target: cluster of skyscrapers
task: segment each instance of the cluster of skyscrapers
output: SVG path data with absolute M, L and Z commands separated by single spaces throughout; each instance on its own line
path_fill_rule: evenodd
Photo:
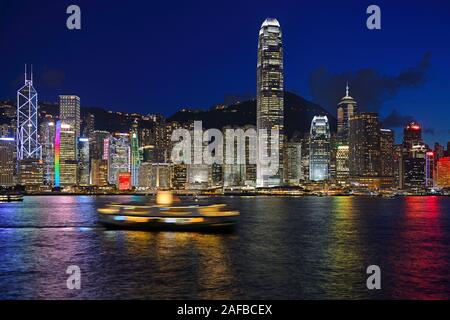
M 38 96 L 33 84 L 33 74 L 29 79 L 25 70 L 25 84 L 17 91 L 17 104 L 10 130 L 9 125 L 0 126 L 0 187 L 6 188 L 21 185 L 30 191 L 46 191 L 57 190 L 82 192 L 88 190 L 108 191 L 143 190 L 163 188 L 168 189 L 265 189 L 289 186 L 320 189 L 406 190 L 412 192 L 424 192 L 435 188 L 450 188 L 450 142 L 446 150 L 438 144 L 432 149 L 423 142 L 420 125 L 415 122 L 406 124 L 402 144 L 395 144 L 394 132 L 381 126 L 378 114 L 358 111 L 358 103 L 351 97 L 348 83 L 345 96 L 337 103 L 337 132 L 331 132 L 329 118 L 321 113 L 312 118 L 309 132 L 303 136 L 286 137 L 284 127 L 284 76 L 282 31 L 277 19 L 265 19 L 259 32 L 257 66 L 257 107 L 256 132 L 267 129 L 270 137 L 271 129 L 278 132 L 278 172 L 268 174 L 260 164 L 243 163 L 205 164 L 173 164 L 170 158 L 172 147 L 171 134 L 176 129 L 182 128 L 193 129 L 193 125 L 167 121 L 160 115 L 136 116 L 129 129 L 124 132 L 112 132 L 96 130 L 94 114 L 89 113 L 82 117 L 80 97 L 73 95 L 59 95 L 59 115 L 40 114 L 38 106 Z M 257 147 L 246 144 L 245 155 L 255 152 Z M 153 123 L 150 127 L 141 125 L 142 118 Z M 251 124 L 239 129 L 256 129 Z M 10 109 L 3 109 L 3 113 L 13 113 Z M 268 146 L 265 153 L 271 153 Z

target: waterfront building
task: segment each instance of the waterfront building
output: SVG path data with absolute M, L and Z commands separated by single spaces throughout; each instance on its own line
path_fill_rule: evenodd
M 18 162 L 19 168 L 19 177 L 18 175 L 19 184 L 23 185 L 27 191 L 39 191 L 41 187 L 42 183 L 43 175 L 43 171 L 42 160 L 38 159 L 30 157 L 30 158 L 23 159 Z
M 131 184 L 131 173 L 129 172 L 119 172 L 118 175 L 118 184 L 117 184 L 119 192 L 120 191 L 126 191 L 131 190 L 132 185 Z
M 349 94 L 349 87 L 347 82 L 346 90 L 346 94 L 341 100 L 338 105 L 337 110 L 337 119 L 338 123 L 337 132 L 337 142 L 342 145 L 348 145 L 349 141 L 349 136 L 350 118 L 357 113 L 357 103 Z
M 59 98 L 60 115 L 60 119 L 63 124 L 70 125 L 72 129 L 75 133 L 76 137 L 80 137 L 80 98 L 75 95 L 60 95 Z
M 56 123 L 55 144 L 55 187 L 76 186 L 78 178 L 77 161 L 77 154 L 76 131 L 68 124 L 59 121 Z
M 83 186 L 90 185 L 90 169 L 89 146 L 89 139 L 81 136 L 78 140 L 78 156 L 77 161 L 78 159 L 78 185 Z
M 173 165 L 173 170 L 172 185 L 174 189 L 179 190 L 183 190 L 187 189 L 188 177 L 188 173 L 187 165 L 185 164 L 177 164 Z
M 139 187 L 149 189 L 168 189 L 172 188 L 173 175 L 172 174 L 172 165 L 168 163 L 142 163 L 139 169 Z M 176 165 L 174 166 L 180 168 L 185 165 Z M 186 189 L 181 187 L 176 189 Z
M 274 175 L 268 174 L 258 162 L 257 167 L 257 181 L 256 185 L 259 187 L 278 186 L 282 184 L 283 176 L 284 124 L 284 82 L 282 34 L 279 22 L 275 19 L 271 18 L 267 18 L 263 23 L 259 32 L 258 47 L 257 74 L 257 131 L 266 130 L 269 137 L 271 129 L 278 130 L 279 134 L 279 154 L 278 173 Z M 260 150 L 258 152 L 268 155 L 270 150 Z M 270 143 L 266 146 L 269 149 Z
M 350 175 L 352 178 L 357 177 L 376 177 L 380 176 L 380 127 L 377 113 L 360 113 L 351 117 L 350 122 L 349 147 L 350 155 L 349 167 L 350 169 Z
M 31 69 L 31 78 L 27 79 L 27 71 L 25 65 L 25 84 L 17 91 L 17 119 L 16 121 L 17 129 L 16 133 L 17 161 L 28 159 L 35 160 L 41 160 L 41 147 L 38 141 L 38 94 L 33 85 L 33 72 Z
M 300 184 L 301 177 L 302 173 L 302 166 L 301 168 L 302 161 L 301 146 L 301 142 L 287 142 L 285 151 L 286 153 L 284 158 L 286 163 L 285 164 L 285 180 L 288 185 L 292 185 L 296 186 Z
M 441 157 L 437 162 L 436 179 L 436 183 L 438 187 L 443 188 L 450 188 L 450 157 Z
M 409 155 L 404 161 L 404 189 L 412 191 L 423 191 L 426 186 L 426 155 L 427 149 L 425 145 L 420 143 L 413 145 L 410 150 Z
M 211 170 L 212 166 L 205 164 L 189 164 L 188 167 L 188 189 L 193 190 L 198 190 L 210 188 L 212 179 L 211 176 Z
M 392 177 L 394 174 L 394 132 L 389 129 L 380 129 L 380 172 L 381 176 L 388 177 Z
M 349 166 L 349 146 L 347 145 L 340 145 L 337 147 L 336 158 L 336 182 L 339 184 L 346 184 L 348 181 L 350 175 Z
M 403 148 L 401 144 L 395 144 L 393 150 L 393 167 L 394 187 L 397 188 L 402 189 L 402 185 L 404 180 L 403 157 Z
M 94 159 L 107 159 L 108 155 L 104 153 L 105 149 L 105 139 L 109 138 L 110 134 L 108 131 L 102 131 L 96 130 L 92 132 L 90 139 L 90 157 Z
M 42 150 L 43 170 L 43 185 L 54 186 L 54 172 L 55 174 L 54 166 L 55 144 L 55 121 L 52 119 L 48 119 L 40 124 L 40 130 L 39 139 L 41 146 Z
M 330 129 L 327 116 L 315 116 L 311 123 L 310 134 L 309 157 L 309 164 L 310 168 L 309 173 L 309 177 L 310 181 L 320 181 L 329 180 L 330 152 Z
M 108 161 L 103 159 L 91 159 L 91 184 L 94 186 L 100 187 L 104 187 L 108 185 Z
M 118 186 L 118 174 L 121 172 L 131 172 L 131 165 L 130 160 L 131 156 L 130 151 L 130 138 L 128 133 L 116 133 L 105 140 L 105 154 L 107 155 L 108 165 L 108 183 L 114 185 Z
M 433 188 L 435 183 L 434 184 L 435 172 L 435 155 L 433 151 L 427 151 L 425 155 L 425 187 L 428 188 Z
M 16 145 L 14 137 L 0 137 L 0 187 L 7 187 L 14 186 L 15 184 L 14 174 L 15 170 L 15 161 Z
M 135 122 L 132 126 L 130 134 L 130 151 L 131 173 L 131 184 L 134 188 L 138 186 L 139 173 L 140 157 L 139 150 L 138 127 L 137 123 Z

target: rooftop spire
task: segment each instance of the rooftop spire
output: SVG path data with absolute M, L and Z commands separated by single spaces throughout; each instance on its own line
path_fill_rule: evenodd
M 27 79 L 27 64 L 25 64 L 24 67 L 25 73 L 24 71 L 25 82 Z
M 349 87 L 348 82 L 347 80 L 346 89 L 346 97 L 349 97 Z

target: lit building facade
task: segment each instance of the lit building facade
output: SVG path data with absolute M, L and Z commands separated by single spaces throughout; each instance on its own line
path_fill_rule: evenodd
M 257 164 L 257 187 L 277 186 L 283 183 L 283 174 L 284 114 L 284 82 L 282 34 L 279 22 L 275 19 L 269 18 L 263 22 L 259 33 L 258 48 L 257 75 L 257 131 L 266 130 L 269 137 L 271 129 L 278 130 L 279 134 L 279 153 L 278 172 L 274 175 L 268 174 L 265 170 L 264 166 Z M 259 150 L 257 153 L 262 154 L 270 155 L 270 150 Z M 268 143 L 266 148 L 270 149 L 270 143 Z
M 130 135 L 130 150 L 131 172 L 131 184 L 134 188 L 138 186 L 139 172 L 140 158 L 139 149 L 139 145 L 138 132 L 137 123 L 134 123 L 131 130 Z
M 302 173 L 302 169 L 301 164 L 302 166 L 301 142 L 287 142 L 285 150 L 286 153 L 284 158 L 285 160 L 285 180 L 288 185 L 299 185 L 301 179 Z
M 380 129 L 380 172 L 381 176 L 388 177 L 394 176 L 394 132 L 389 129 Z
M 321 181 L 329 179 L 330 153 L 330 129 L 327 116 L 315 116 L 311 122 L 309 152 L 309 177 L 310 181 Z
M 39 138 L 42 149 L 43 171 L 43 182 L 45 185 L 52 186 L 54 185 L 54 176 L 55 170 L 54 171 L 55 142 L 55 121 L 51 119 L 48 119 L 40 124 L 40 133 Z
M 89 139 L 81 136 L 78 140 L 78 158 L 77 156 L 78 164 L 78 185 L 83 186 L 90 185 L 90 169 L 89 146 Z
M 80 121 L 81 123 L 80 114 L 80 98 L 75 95 L 60 95 L 59 98 L 60 116 L 60 120 L 65 124 L 70 125 L 75 132 L 76 137 L 80 137 Z
M 346 94 L 341 100 L 338 105 L 337 110 L 337 119 L 338 123 L 337 130 L 337 141 L 339 144 L 348 145 L 349 141 L 349 136 L 350 118 L 357 113 L 357 103 L 349 94 L 349 88 L 348 83 L 346 89 Z
M 336 182 L 339 184 L 346 184 L 348 181 L 350 173 L 349 168 L 349 146 L 347 145 L 341 145 L 337 147 L 336 158 Z
M 70 125 L 58 121 L 57 124 L 55 144 L 56 144 L 55 151 L 55 187 L 75 186 L 78 180 L 77 159 L 77 152 L 76 133 Z
M 25 66 L 25 84 L 17 91 L 17 119 L 16 121 L 17 129 L 16 133 L 17 161 L 28 159 L 35 160 L 41 160 L 41 147 L 38 141 L 38 95 L 33 85 L 33 72 L 31 72 L 31 78 L 27 79 L 27 72 Z
M 15 171 L 15 160 L 16 146 L 15 139 L 11 137 L 0 137 L 0 187 L 9 187 L 15 185 L 14 173 Z
M 100 187 L 104 187 L 108 185 L 108 162 L 107 160 L 99 159 L 91 159 L 91 184 L 94 186 Z
M 350 124 L 349 145 L 350 149 L 350 160 L 349 165 L 351 177 L 375 177 L 380 176 L 380 126 L 378 116 L 376 113 L 359 113 L 350 118 Z
M 119 133 L 105 139 L 105 154 L 107 154 L 108 164 L 108 178 L 109 184 L 118 186 L 118 174 L 122 172 L 130 172 L 131 168 L 131 164 L 130 141 L 129 134 L 125 133 Z
M 421 143 L 412 146 L 408 157 L 404 161 L 404 189 L 412 191 L 423 191 L 426 187 L 426 157 L 427 149 L 425 145 Z
M 436 180 L 436 185 L 441 188 L 450 188 L 450 157 L 442 157 L 437 161 Z

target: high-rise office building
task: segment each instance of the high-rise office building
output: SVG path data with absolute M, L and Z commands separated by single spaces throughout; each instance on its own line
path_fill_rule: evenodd
M 75 95 L 60 95 L 59 98 L 60 115 L 60 119 L 63 124 L 70 125 L 75 132 L 76 137 L 80 137 L 80 98 Z
M 403 149 L 402 144 L 395 144 L 393 150 L 393 185 L 395 188 L 399 188 L 402 189 L 403 181 L 404 170 L 403 165 Z
M 17 91 L 17 123 L 16 121 L 17 129 L 16 134 L 17 160 L 20 161 L 26 159 L 41 159 L 41 147 L 38 141 L 38 95 L 33 85 L 33 73 L 31 70 L 31 78 L 27 79 L 26 65 L 25 68 L 25 84 Z
M 284 158 L 286 163 L 285 168 L 285 180 L 288 185 L 299 185 L 301 179 L 302 173 L 302 169 L 301 164 L 302 166 L 301 142 L 287 142 L 285 151 L 286 153 Z
M 309 173 L 309 179 L 312 181 L 321 181 L 330 179 L 329 173 L 330 159 L 330 128 L 327 116 L 315 116 L 311 122 L 310 135 L 310 142 L 309 151 L 310 149 L 309 164 L 310 168 Z
M 78 185 L 82 186 L 86 186 L 90 185 L 90 169 L 89 146 L 89 139 L 81 136 L 78 140 L 78 146 L 77 150 L 78 154 L 77 160 L 78 162 Z
M 278 172 L 274 175 L 266 171 L 264 167 L 258 161 L 257 168 L 257 187 L 276 186 L 282 184 L 283 172 L 284 117 L 284 82 L 283 59 L 283 51 L 282 34 L 279 22 L 276 19 L 268 18 L 263 23 L 259 32 L 258 49 L 257 74 L 257 128 L 258 134 L 262 130 L 266 130 L 269 137 L 271 129 L 278 130 L 279 134 L 278 143 L 279 143 Z M 258 150 L 258 154 L 270 155 L 270 143 L 267 143 L 267 150 Z
M 408 155 L 404 160 L 404 189 L 412 191 L 423 191 L 426 187 L 426 156 L 427 150 L 426 146 L 422 143 L 419 143 L 412 145 Z
M 380 125 L 377 113 L 359 113 L 350 118 L 349 138 L 350 156 L 350 160 L 349 164 L 351 177 L 376 177 L 380 176 Z
M 392 177 L 394 174 L 394 132 L 389 129 L 380 129 L 380 172 L 381 176 L 386 177 Z
M 107 156 L 104 155 L 105 144 L 105 140 L 109 137 L 110 133 L 106 131 L 100 131 L 96 130 L 91 134 L 90 143 L 90 157 L 93 159 L 107 159 Z
M 134 188 L 138 186 L 139 172 L 140 158 L 139 149 L 138 130 L 138 126 L 136 122 L 132 124 L 132 126 L 130 134 L 130 147 L 131 175 L 131 184 Z
M 436 179 L 436 183 L 438 187 L 443 188 L 450 188 L 450 157 L 441 157 L 437 162 Z
M 19 183 L 25 187 L 27 191 L 39 191 L 42 185 L 43 175 L 43 171 L 42 160 L 30 157 L 30 158 L 23 159 L 19 162 L 19 166 L 18 171 L 19 172 L 18 179 Z
M 336 182 L 339 184 L 344 184 L 348 182 L 349 176 L 349 146 L 347 145 L 341 145 L 337 147 L 336 158 Z
M 404 154 L 407 155 L 411 152 L 411 150 L 414 145 L 421 144 L 423 143 L 421 126 L 416 122 L 411 122 L 405 126 L 404 131 L 403 142 Z
M 91 185 L 99 187 L 103 187 L 108 185 L 108 161 L 103 159 L 91 159 Z
M 55 142 L 55 187 L 74 186 L 77 184 L 78 171 L 77 168 L 77 152 L 76 133 L 70 125 L 57 121 L 56 125 Z
M 425 155 L 425 187 L 428 188 L 433 188 L 435 184 L 435 155 L 433 151 L 427 151 Z
M 15 183 L 14 179 L 15 165 L 15 158 L 16 148 L 15 139 L 11 137 L 0 137 L 0 187 L 6 187 L 13 186 Z
M 357 103 L 349 94 L 349 87 L 347 83 L 346 90 L 346 94 L 341 100 L 338 105 L 337 110 L 337 119 L 338 123 L 337 132 L 337 142 L 341 145 L 348 145 L 349 141 L 349 134 L 350 118 L 357 113 Z
M 55 121 L 52 119 L 47 119 L 40 124 L 40 130 L 39 139 L 42 149 L 43 175 L 43 183 L 48 186 L 54 186 L 54 166 L 55 144 Z
M 88 138 L 92 138 L 91 136 L 95 129 L 95 116 L 91 113 L 89 113 L 84 117 L 83 122 L 83 136 Z
M 130 138 L 128 133 L 117 133 L 105 139 L 105 143 L 108 145 L 106 149 L 105 155 L 107 155 L 108 163 L 108 180 L 109 184 L 118 186 L 119 180 L 118 182 L 119 173 L 131 172 L 131 165 Z

